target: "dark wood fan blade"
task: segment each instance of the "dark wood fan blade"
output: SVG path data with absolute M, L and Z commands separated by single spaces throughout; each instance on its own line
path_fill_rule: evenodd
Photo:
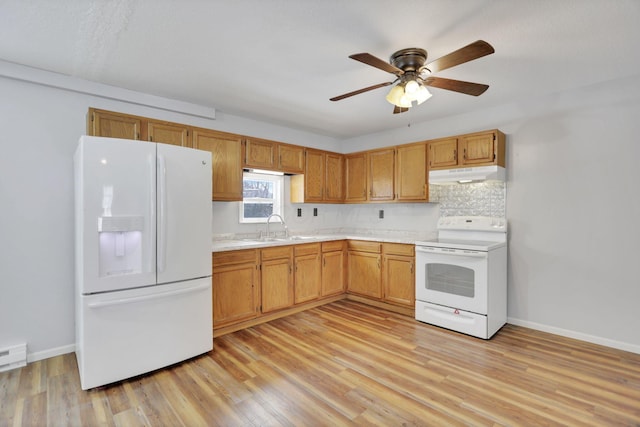
M 393 114 L 397 114 L 405 112 L 409 110 L 409 108 L 405 108 L 397 106 L 395 106 L 393 112 Z
M 387 86 L 392 84 L 394 82 L 384 82 L 386 83 L 382 83 L 368 87 L 364 88 L 351 92 L 338 96 L 329 99 L 332 101 L 338 101 L 343 99 L 349 97 L 366 92 L 372 90 Z
M 444 56 L 426 65 L 427 68 L 433 73 L 447 69 L 493 53 L 495 52 L 494 48 L 488 43 L 482 40 L 479 40 Z
M 478 96 L 485 92 L 489 87 L 488 85 L 469 82 L 436 77 L 429 77 L 424 81 L 425 85 L 442 89 L 450 90 L 469 95 Z
M 393 74 L 400 75 L 404 74 L 404 71 L 401 69 L 368 53 L 359 53 L 348 56 L 353 59 L 374 67 Z

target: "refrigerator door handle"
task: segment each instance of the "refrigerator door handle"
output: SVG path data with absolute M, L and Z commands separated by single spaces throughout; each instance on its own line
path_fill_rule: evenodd
M 157 197 L 157 272 L 159 273 L 164 272 L 166 263 L 166 230 L 167 200 L 167 196 L 166 192 L 167 188 L 166 181 L 166 160 L 164 156 L 158 153 L 157 158 L 158 190 Z
M 100 301 L 87 304 L 89 308 L 101 308 L 126 304 L 143 302 L 156 299 L 169 297 L 184 294 L 191 293 L 206 289 L 210 286 L 209 283 L 205 283 L 198 286 L 166 292 L 154 293 L 152 294 L 134 297 L 117 299 L 105 301 Z

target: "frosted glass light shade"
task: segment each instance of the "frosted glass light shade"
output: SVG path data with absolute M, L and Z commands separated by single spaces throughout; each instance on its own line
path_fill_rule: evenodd
M 401 99 L 404 95 L 404 88 L 401 84 L 397 84 L 399 85 L 394 86 L 389 92 L 386 97 L 387 101 L 392 104 L 397 106 L 401 106 L 400 103 L 401 103 Z
M 416 100 L 418 105 L 422 104 L 425 101 L 431 97 L 432 95 L 427 89 L 424 85 L 421 85 L 416 95 Z

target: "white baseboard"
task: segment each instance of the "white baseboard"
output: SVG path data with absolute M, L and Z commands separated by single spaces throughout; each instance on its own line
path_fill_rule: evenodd
M 640 345 L 633 344 L 587 334 L 537 323 L 509 317 L 506 322 L 514 325 L 521 326 L 562 336 L 588 342 L 609 347 L 634 353 L 640 354 Z
M 69 353 L 75 352 L 75 344 L 72 344 L 64 346 L 55 348 L 37 352 L 27 354 L 27 362 L 29 363 L 49 358 Z

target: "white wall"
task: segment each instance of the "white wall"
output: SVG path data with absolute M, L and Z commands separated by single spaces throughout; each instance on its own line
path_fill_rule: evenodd
M 342 144 L 355 150 L 370 146 L 384 146 L 387 141 L 407 142 L 494 128 L 498 128 L 507 134 L 507 214 L 509 225 L 509 257 L 508 314 L 510 322 L 625 349 L 640 353 L 640 284 L 637 265 L 640 260 L 640 165 L 640 94 L 639 75 L 573 91 L 531 99 L 478 112 L 415 125 L 398 132 L 389 132 L 355 138 Z

